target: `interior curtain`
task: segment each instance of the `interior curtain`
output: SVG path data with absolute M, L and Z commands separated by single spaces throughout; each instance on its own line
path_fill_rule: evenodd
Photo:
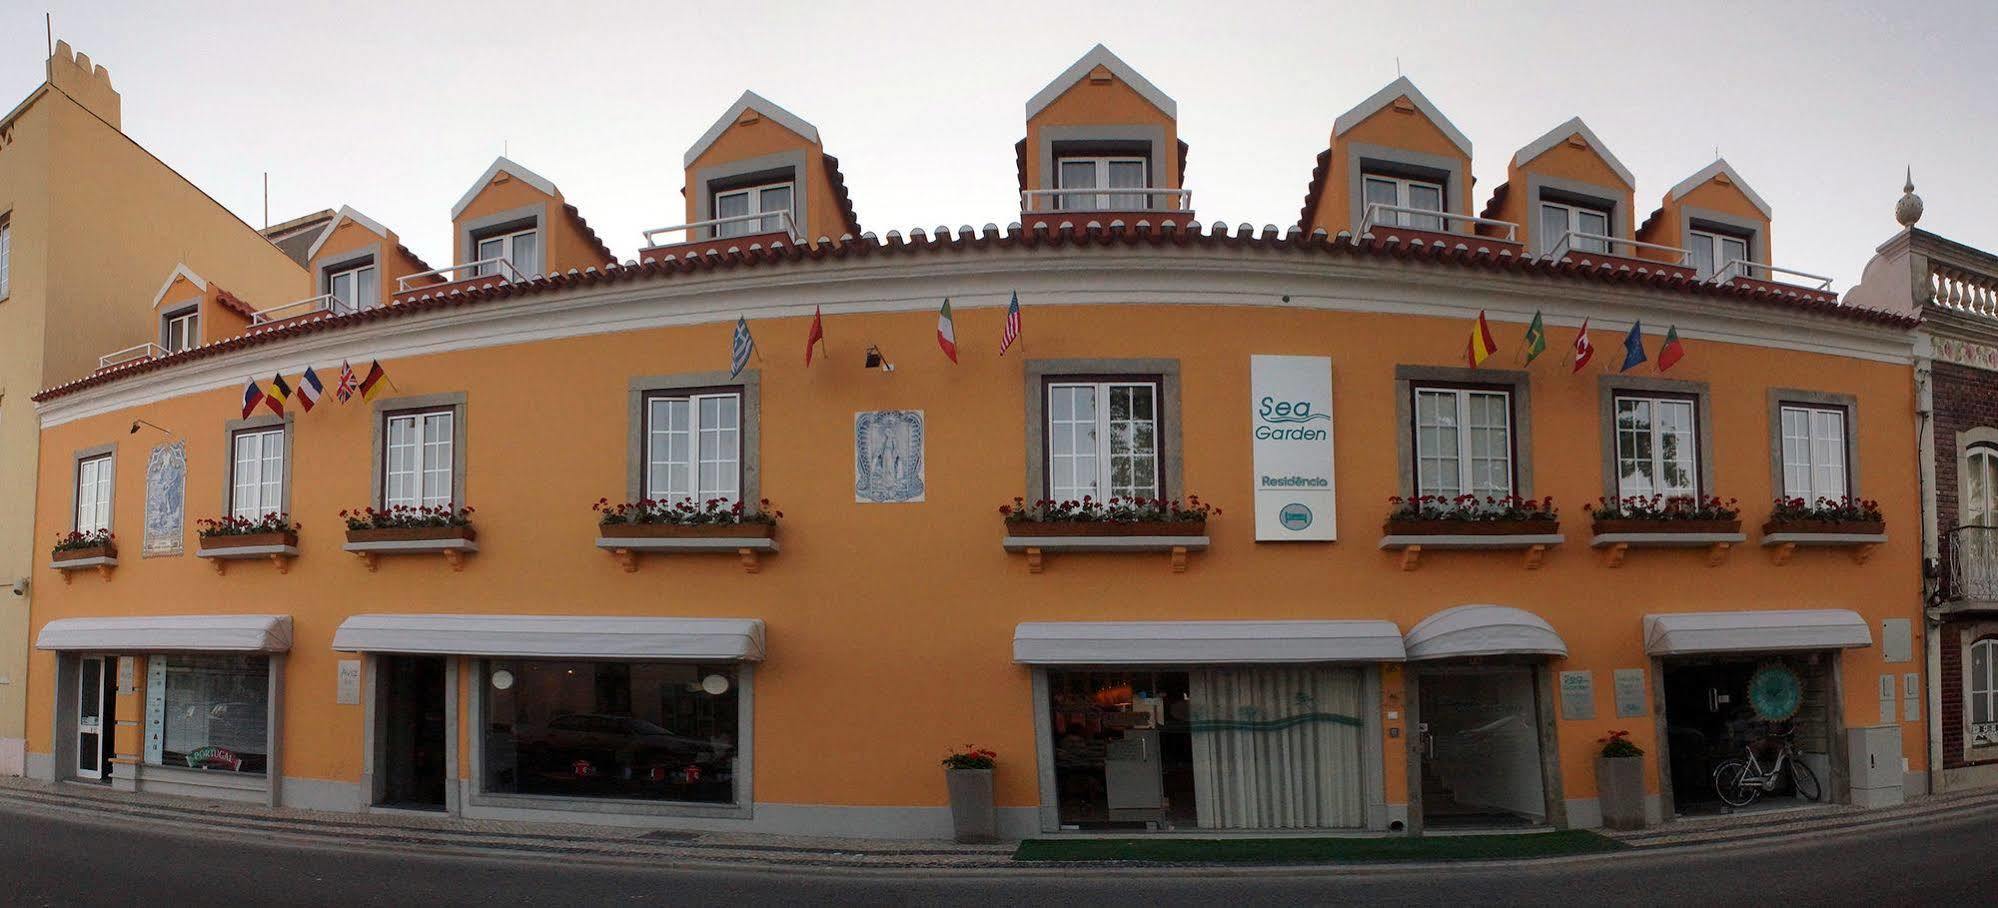
M 1278 668 L 1218 668 L 1190 673 L 1191 724 L 1197 821 L 1200 828 L 1317 828 L 1358 827 L 1364 825 L 1361 680 L 1359 670 L 1321 667 Z

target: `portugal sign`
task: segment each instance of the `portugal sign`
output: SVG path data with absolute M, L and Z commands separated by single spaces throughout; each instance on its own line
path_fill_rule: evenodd
M 1251 408 L 1256 539 L 1260 541 L 1330 541 L 1336 539 L 1334 507 L 1332 381 L 1330 357 L 1254 355 L 1251 361 Z

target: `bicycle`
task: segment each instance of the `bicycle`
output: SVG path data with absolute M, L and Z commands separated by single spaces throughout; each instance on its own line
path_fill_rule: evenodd
M 1764 794 L 1774 791 L 1787 774 L 1797 795 L 1814 802 L 1822 799 L 1822 789 L 1813 771 L 1796 758 L 1791 739 L 1793 731 L 1769 735 L 1763 742 L 1773 741 L 1777 743 L 1774 762 L 1767 767 L 1763 765 L 1754 742 L 1744 747 L 1744 757 L 1729 758 L 1716 766 L 1712 775 L 1715 791 L 1722 801 L 1731 807 L 1740 808 L 1752 804 Z

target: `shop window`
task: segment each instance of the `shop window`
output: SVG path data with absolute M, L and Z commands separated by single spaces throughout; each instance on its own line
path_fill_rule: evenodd
M 1512 392 L 1493 387 L 1419 387 L 1413 387 L 1414 493 L 1418 495 L 1502 497 L 1514 495 Z
M 740 734 L 740 679 L 736 666 L 680 663 L 495 660 L 485 664 L 483 789 L 489 793 L 720 804 L 735 804 Z
M 285 470 L 285 430 L 281 425 L 270 429 L 242 430 L 233 434 L 232 449 L 230 513 L 232 517 L 254 521 L 268 514 L 285 512 L 284 496 Z
M 500 276 L 510 280 L 535 276 L 541 274 L 541 260 L 538 231 L 530 229 L 483 236 L 476 241 L 475 260 L 483 263 L 476 266 L 471 277 Z M 511 267 L 512 271 L 505 271 L 493 260 L 503 260 Z
M 1784 496 L 1812 501 L 1823 498 L 1836 500 L 1849 494 L 1847 432 L 1847 410 L 1842 407 L 1784 404 L 1780 407 L 1783 490 Z
M 713 199 L 713 218 L 745 218 L 717 225 L 714 229 L 716 238 L 721 239 L 787 230 L 786 218 L 778 215 L 787 215 L 795 221 L 793 205 L 795 186 L 790 181 L 715 192 Z M 748 215 L 768 215 L 759 219 Z
M 1975 642 L 1970 648 L 1969 670 L 1967 680 L 1971 746 L 1998 745 L 1998 639 L 1986 639 Z
M 1690 398 L 1617 394 L 1614 401 L 1616 445 L 1617 495 L 1621 497 L 1696 497 L 1700 494 L 1699 477 L 1696 401 Z
M 1047 444 L 1045 457 L 1046 495 L 1055 501 L 1093 499 L 1163 497 L 1160 440 L 1160 383 L 1156 380 L 1079 381 L 1060 378 L 1048 380 L 1045 387 Z
M 148 697 L 146 759 L 147 764 L 223 772 L 263 773 L 267 771 L 269 740 L 269 657 L 244 655 L 175 655 L 149 657 L 149 688 L 159 693 Z
M 645 399 L 646 474 L 644 488 L 645 498 L 674 502 L 691 499 L 697 504 L 716 497 L 732 503 L 741 499 L 742 393 L 738 390 L 718 392 L 655 393 Z
M 405 506 L 414 508 L 446 506 L 454 503 L 455 442 L 454 433 L 455 414 L 450 408 L 426 411 L 391 413 L 384 418 L 386 433 L 383 470 L 383 507 Z
M 77 533 L 87 533 L 110 529 L 113 479 L 113 458 L 108 454 L 80 459 L 76 465 L 76 488 L 74 506 L 74 523 Z

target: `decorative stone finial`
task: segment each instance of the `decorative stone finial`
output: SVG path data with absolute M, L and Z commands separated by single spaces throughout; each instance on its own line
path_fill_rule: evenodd
M 1903 195 L 1894 208 L 1896 220 L 1905 228 L 1912 228 L 1919 220 L 1923 213 L 1923 201 L 1914 191 L 1912 180 L 1912 168 L 1909 167 Z

